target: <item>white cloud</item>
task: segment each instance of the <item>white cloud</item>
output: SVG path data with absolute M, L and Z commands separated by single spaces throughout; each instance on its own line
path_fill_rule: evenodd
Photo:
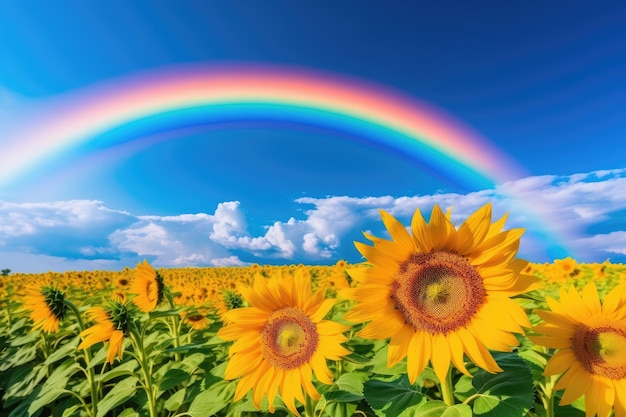
M 145 257 L 160 266 L 215 265 L 242 265 L 254 262 L 327 262 L 332 258 L 360 259 L 350 240 L 361 239 L 360 230 L 371 230 L 374 235 L 385 236 L 386 232 L 380 220 L 380 209 L 387 210 L 408 226 L 416 207 L 428 217 L 435 203 L 445 210 L 452 207 L 452 219 L 457 225 L 483 204 L 492 201 L 495 220 L 508 211 L 507 228 L 522 227 L 528 229 L 522 240 L 520 255 L 532 260 L 543 261 L 546 256 L 545 245 L 556 245 L 555 236 L 568 245 L 572 255 L 583 261 L 600 261 L 609 257 L 626 256 L 626 220 L 617 218 L 615 214 L 626 210 L 626 168 L 562 176 L 537 176 L 502 184 L 494 190 L 484 190 L 463 195 L 447 193 L 419 196 L 371 196 L 367 197 L 333 196 L 322 198 L 305 197 L 295 200 L 304 208 L 298 216 L 276 221 L 265 227 L 264 233 L 255 236 L 249 232 L 246 217 L 238 201 L 219 203 L 213 214 L 201 213 L 172 216 L 139 216 L 106 207 L 102 201 L 86 200 L 61 201 L 46 203 L 22 203 L 0 202 L 0 260 L 11 261 L 10 253 L 22 253 L 21 259 L 40 259 L 47 262 L 40 270 L 67 265 L 117 266 L 124 259 L 132 264 Z M 585 233 L 591 228 L 597 231 L 592 235 Z
M 626 231 L 616 231 L 605 234 L 600 234 L 589 237 L 579 239 L 576 244 L 581 247 L 602 252 L 606 252 L 609 254 L 626 255 Z
M 242 261 L 236 256 L 228 256 L 230 257 L 212 259 L 210 263 L 214 266 L 220 267 L 233 266 L 244 266 L 248 264 Z

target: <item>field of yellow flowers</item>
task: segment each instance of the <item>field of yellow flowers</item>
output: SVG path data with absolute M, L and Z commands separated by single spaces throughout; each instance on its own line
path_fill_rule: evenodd
M 626 266 L 618 263 L 582 264 L 570 257 L 539 265 L 515 258 L 522 230 L 504 230 L 504 219 L 491 220 L 491 207 L 487 204 L 458 227 L 435 205 L 427 223 L 418 210 L 408 230 L 387 212 L 380 213 L 390 236 L 385 239 L 365 234 L 368 243 L 355 242 L 366 262 L 351 265 L 341 260 L 333 266 L 286 266 L 254 265 L 248 267 L 156 269 L 145 261 L 121 271 L 94 271 L 36 274 L 15 273 L 0 279 L 0 416 L 177 417 L 303 415 L 309 417 L 361 415 L 387 417 L 430 416 L 489 417 L 626 416 Z

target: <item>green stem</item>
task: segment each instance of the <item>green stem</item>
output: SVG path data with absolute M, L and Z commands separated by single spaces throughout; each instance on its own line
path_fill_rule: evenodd
M 96 414 L 92 414 L 92 412 L 87 405 L 84 400 L 81 396 L 74 392 L 69 390 L 63 389 L 63 392 L 65 392 L 71 395 L 72 395 L 79 400 L 87 412 L 89 416 L 94 417 L 95 415 Z
M 90 387 L 91 399 L 91 411 L 87 410 L 91 415 L 95 416 L 97 413 L 97 405 L 99 401 L 100 395 L 99 389 L 96 383 L 95 378 L 94 368 L 90 366 L 92 359 L 90 347 L 83 349 L 85 359 L 86 373 Z M 65 304 L 75 315 L 81 333 L 86 329 L 80 312 L 75 304 L 68 300 L 65 300 Z
M 315 403 L 311 397 L 306 393 L 304 394 L 305 398 L 305 417 L 314 417 Z
M 554 409 L 555 393 L 553 388 L 555 380 L 554 382 L 555 376 L 550 376 L 546 378 L 545 390 L 543 394 L 544 398 L 544 405 L 546 409 L 546 417 L 554 417 Z
M 135 327 L 131 325 L 129 328 L 130 330 L 131 339 L 134 343 L 142 373 L 143 378 L 144 380 L 142 386 L 147 395 L 150 417 L 157 417 L 156 399 L 152 381 L 151 372 L 144 349 L 143 342 L 143 338 Z
M 180 318 L 177 316 L 172 316 L 171 318 L 172 324 L 172 328 L 174 335 L 174 348 L 176 348 L 180 347 L 180 335 L 179 326 Z M 174 357 L 175 355 L 175 360 L 176 362 L 180 362 L 181 358 L 179 352 L 175 352 Z
M 477 393 L 475 393 L 466 399 L 462 404 L 467 405 L 469 405 L 471 401 L 472 401 L 477 398 L 481 396 L 481 394 Z
M 448 371 L 447 375 L 444 381 L 440 381 L 440 385 L 443 402 L 448 406 L 453 406 L 455 403 L 452 387 L 452 367 L 450 367 Z
M 179 325 L 181 321 L 179 316 L 177 315 L 171 317 L 172 326 L 172 330 L 174 338 L 174 347 L 176 348 L 180 347 L 180 327 Z M 172 294 L 169 289 L 165 291 L 165 295 L 168 300 L 170 307 L 172 310 L 176 308 Z M 180 363 L 181 358 L 179 352 L 175 352 L 175 361 Z

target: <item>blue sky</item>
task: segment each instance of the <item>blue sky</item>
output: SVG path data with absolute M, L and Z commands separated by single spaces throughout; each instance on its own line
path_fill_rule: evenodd
M 40 111 L 53 111 L 56 98 L 108 81 L 195 64 L 273 65 L 321 71 L 378 85 L 427 102 L 476 131 L 525 170 L 527 175 L 489 189 L 472 189 L 411 159 L 371 146 L 337 132 L 300 126 L 243 124 L 226 129 L 174 133 L 171 139 L 136 147 L 132 152 L 89 154 L 0 187 L 0 267 L 25 272 L 86 269 L 121 269 L 145 258 L 160 266 L 275 264 L 329 264 L 341 259 L 357 262 L 361 259 L 352 242 L 361 238 L 362 229 L 384 236 L 378 209 L 387 209 L 407 224 L 416 207 L 429 214 L 434 203 L 453 208 L 453 217 L 458 223 L 485 202 L 493 202 L 495 216 L 510 212 L 508 227 L 527 227 L 519 255 L 540 263 L 564 254 L 545 247 L 538 214 L 567 242 L 569 252 L 583 262 L 626 261 L 626 51 L 626 5 L 619 1 L 518 2 L 446 2 L 322 1 L 310 2 L 198 1 L 158 2 L 133 0 L 113 3 L 0 1 L 0 156 L 10 132 L 2 126 L 35 123 Z M 507 198 L 515 194 L 522 203 Z

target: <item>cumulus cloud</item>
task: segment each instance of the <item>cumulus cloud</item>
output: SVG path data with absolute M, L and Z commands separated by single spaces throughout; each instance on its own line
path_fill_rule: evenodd
M 303 209 L 286 219 L 277 219 L 260 234 L 250 234 L 246 217 L 238 201 L 219 203 L 213 213 L 184 214 L 173 216 L 137 216 L 127 212 L 108 208 L 102 201 L 86 200 L 61 201 L 45 203 L 22 203 L 0 202 L 0 260 L 6 264 L 10 253 L 20 253 L 23 259 L 39 256 L 49 265 L 78 265 L 93 264 L 95 269 L 106 265 L 117 266 L 122 262 L 133 264 L 144 257 L 161 266 L 211 265 L 216 266 L 243 265 L 255 262 L 331 262 L 340 258 L 357 261 L 361 258 L 352 245 L 352 240 L 363 240 L 360 231 L 367 230 L 376 235 L 386 237 L 386 232 L 380 220 L 380 208 L 388 211 L 408 226 L 412 215 L 418 208 L 428 217 L 435 203 L 445 210 L 452 208 L 452 220 L 458 225 L 479 207 L 488 202 L 493 204 L 494 219 L 508 213 L 507 228 L 523 227 L 527 230 L 520 249 L 520 255 L 540 263 L 558 252 L 550 252 L 560 245 L 566 246 L 567 252 L 582 261 L 626 260 L 626 220 L 622 217 L 626 207 L 626 168 L 575 174 L 568 176 L 537 176 L 502 184 L 493 189 L 464 194 L 445 193 L 417 196 L 328 196 L 323 198 L 303 197 L 295 201 Z
M 626 255 L 626 231 L 617 231 L 604 234 L 600 234 L 589 237 L 578 239 L 577 244 L 582 248 L 590 249 L 595 251 L 604 252 L 608 254 Z

